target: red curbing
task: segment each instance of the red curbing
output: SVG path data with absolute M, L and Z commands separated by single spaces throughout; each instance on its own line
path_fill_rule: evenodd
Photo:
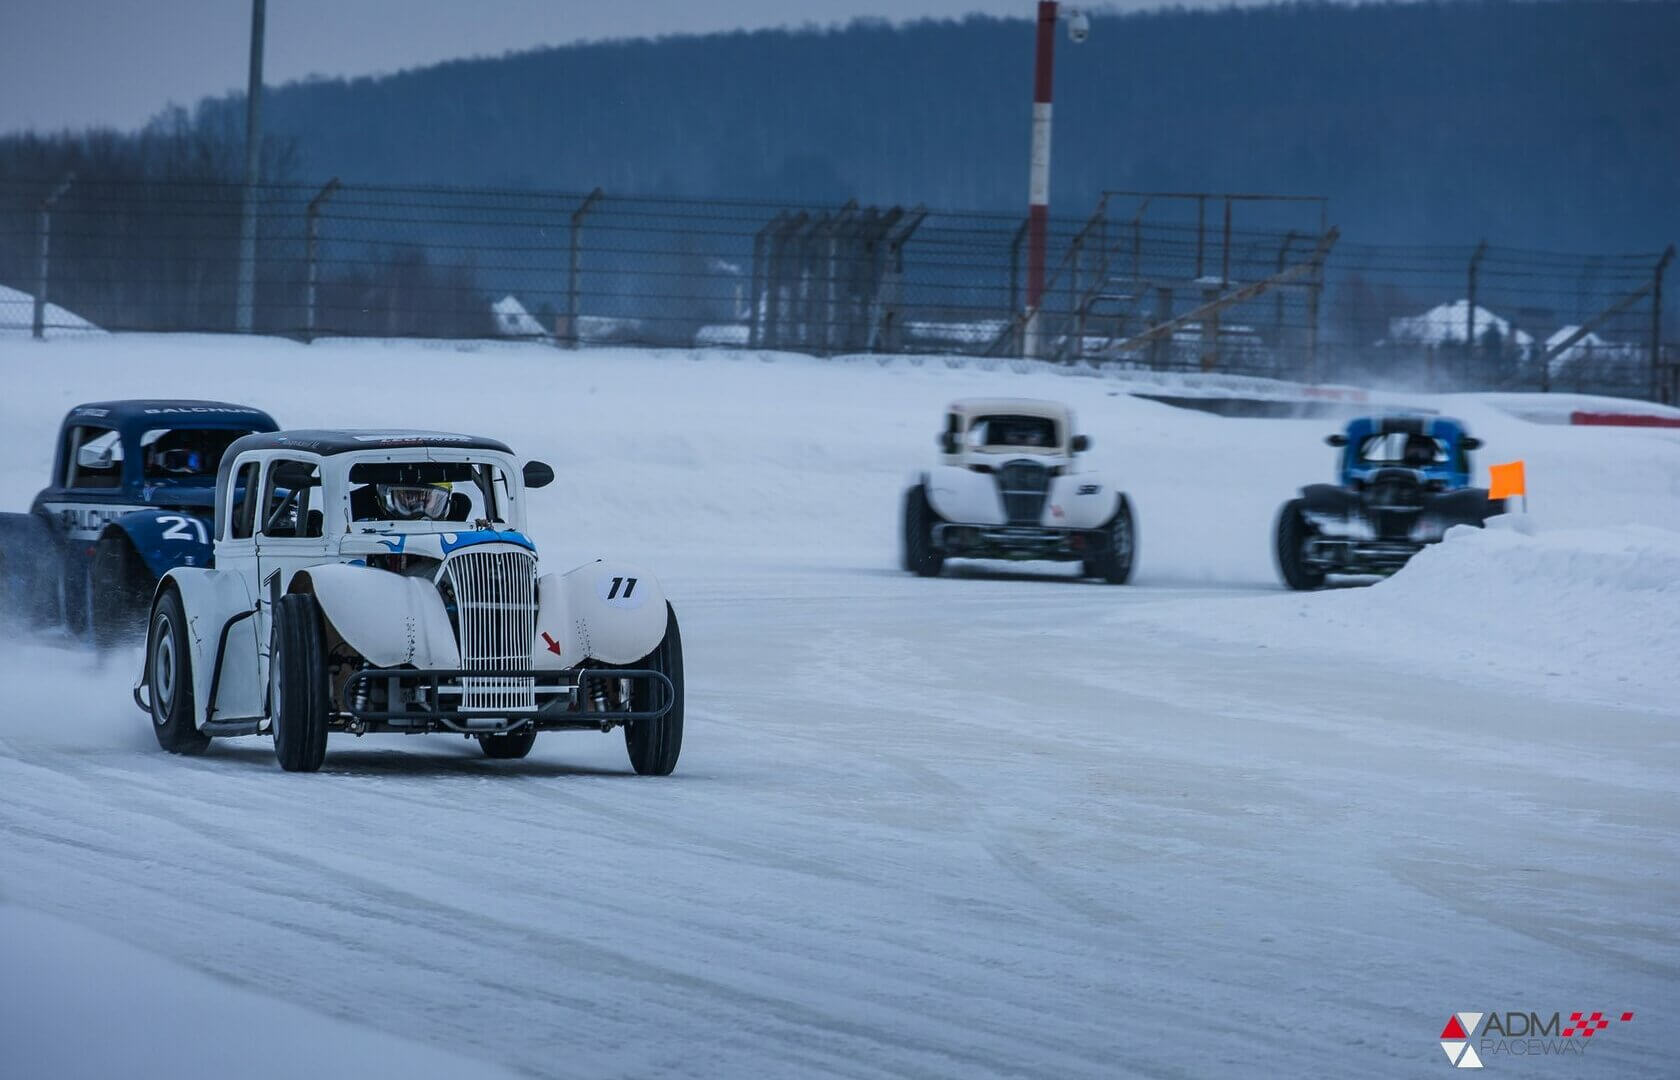
M 1570 414 L 1570 424 L 1575 425 L 1644 427 L 1665 428 L 1680 428 L 1680 417 L 1648 414 L 1593 412 L 1576 410 Z

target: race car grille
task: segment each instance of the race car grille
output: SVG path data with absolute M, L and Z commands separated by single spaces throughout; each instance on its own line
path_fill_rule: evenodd
M 535 557 L 524 551 L 467 551 L 450 556 L 444 565 L 457 602 L 459 644 L 463 669 L 489 672 L 530 669 L 536 618 Z M 536 706 L 533 678 L 489 675 L 464 677 L 461 710 L 508 712 L 533 710 Z
M 1036 525 L 1040 523 L 1048 494 L 1050 479 L 1050 470 L 1039 463 L 1024 459 L 1007 462 L 997 470 L 997 481 L 1007 521 L 1011 525 Z

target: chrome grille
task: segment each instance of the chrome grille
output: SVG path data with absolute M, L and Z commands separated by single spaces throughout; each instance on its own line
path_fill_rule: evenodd
M 448 557 L 444 568 L 457 602 L 457 630 L 463 669 L 498 671 L 529 669 L 536 622 L 535 559 L 528 551 L 464 551 Z M 462 709 L 501 712 L 534 710 L 535 706 L 534 680 L 529 677 L 475 676 L 463 678 Z
M 1003 464 L 997 471 L 997 481 L 1007 521 L 1011 525 L 1038 525 L 1041 521 L 1050 481 L 1050 469 L 1032 460 L 1020 459 Z

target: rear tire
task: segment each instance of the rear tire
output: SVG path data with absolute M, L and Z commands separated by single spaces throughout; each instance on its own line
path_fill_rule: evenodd
M 675 768 L 682 745 L 685 694 L 683 656 L 679 624 L 671 606 L 667 603 L 667 631 L 659 647 L 634 666 L 661 672 L 671 681 L 674 694 L 670 709 L 660 719 L 635 721 L 624 724 L 626 746 L 632 766 L 638 775 L 668 776 Z M 653 680 L 638 680 L 632 685 L 631 706 L 636 711 L 652 710 L 665 702 L 665 688 Z
M 512 760 L 525 758 L 531 752 L 537 733 L 534 729 L 508 734 L 480 734 L 475 737 L 487 758 L 499 760 Z
M 944 557 L 933 545 L 932 530 L 935 515 L 927 499 L 924 485 L 917 484 L 906 493 L 903 514 L 902 563 L 904 568 L 924 577 L 938 576 L 943 569 Z
M 328 733 L 329 703 L 326 659 L 320 611 L 313 594 L 291 594 L 282 597 L 274 607 L 270 657 L 270 701 L 275 752 L 283 770 L 309 773 L 319 769 L 324 759 Z
M 1129 580 L 1135 560 L 1136 544 L 1136 529 L 1128 498 L 1122 494 L 1115 514 L 1099 533 L 1101 551 L 1085 561 L 1083 568 L 1086 576 L 1096 577 L 1110 584 L 1126 584 Z
M 192 668 L 184 609 L 179 594 L 172 588 L 164 593 L 153 610 L 148 633 L 146 677 L 150 692 L 150 705 L 155 735 L 162 749 L 176 754 L 195 755 L 202 753 L 209 745 L 210 737 L 197 730 L 195 722 L 196 708 L 193 691 Z
M 99 538 L 89 564 L 88 585 L 92 641 L 101 650 L 123 645 L 139 637 L 146 629 L 145 613 L 155 584 L 131 542 L 119 533 Z
M 1323 586 L 1325 579 L 1325 572 L 1307 564 L 1305 560 L 1305 547 L 1316 531 L 1306 520 L 1302 512 L 1302 500 L 1295 499 L 1287 502 L 1280 512 L 1276 529 L 1276 556 L 1281 576 L 1289 588 L 1297 590 L 1313 590 Z

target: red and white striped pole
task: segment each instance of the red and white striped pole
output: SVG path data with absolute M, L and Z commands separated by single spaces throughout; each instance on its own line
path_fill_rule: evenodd
M 1054 43 L 1059 4 L 1054 0 L 1040 0 L 1037 6 L 1037 21 L 1029 180 L 1029 227 L 1027 293 L 1027 319 L 1025 329 L 1024 353 L 1030 357 L 1039 355 L 1039 309 L 1045 286 L 1050 166 Z

